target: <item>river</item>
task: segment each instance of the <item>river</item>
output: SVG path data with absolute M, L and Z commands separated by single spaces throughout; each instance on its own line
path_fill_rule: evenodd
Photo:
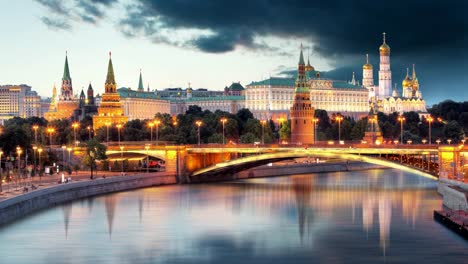
M 436 191 L 437 182 L 393 169 L 349 172 L 326 173 L 246 180 L 220 183 L 158 187 L 118 193 L 81 200 L 42 211 L 0 228 L 0 264 L 41 263 L 223 263 L 397 263 L 468 263 L 468 242 L 433 220 L 433 210 L 442 208 L 442 200 Z

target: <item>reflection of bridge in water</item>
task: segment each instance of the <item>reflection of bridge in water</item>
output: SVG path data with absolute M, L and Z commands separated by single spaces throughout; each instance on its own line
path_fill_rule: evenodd
M 231 175 L 244 170 L 273 162 L 298 158 L 336 158 L 354 161 L 359 161 L 394 168 L 432 178 L 440 177 L 451 178 L 456 178 L 463 174 L 463 170 L 468 153 L 468 148 L 463 146 L 447 145 L 442 146 L 436 145 L 368 145 L 363 144 L 299 146 L 293 145 L 221 145 L 215 144 L 178 146 L 174 145 L 156 146 L 148 146 L 147 142 L 122 142 L 120 146 L 116 145 L 109 145 L 107 152 L 109 157 L 125 159 L 129 155 L 151 156 L 166 161 L 166 172 L 173 173 L 179 176 L 181 180 L 188 180 L 192 177 L 215 177 L 219 175 Z

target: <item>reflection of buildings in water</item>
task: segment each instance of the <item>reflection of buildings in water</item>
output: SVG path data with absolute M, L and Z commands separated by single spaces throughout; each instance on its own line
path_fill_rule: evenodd
M 309 233 L 313 217 L 312 212 L 310 205 L 311 199 L 312 185 L 313 187 L 312 177 L 304 176 L 299 177 L 294 177 L 292 180 L 292 189 L 295 196 L 296 205 L 298 214 L 298 221 L 300 238 L 302 244 L 305 228 L 306 226 Z
M 368 186 L 361 186 L 351 183 L 347 186 L 345 180 L 341 179 L 341 185 L 331 184 L 331 187 L 323 186 L 318 186 L 312 181 L 316 177 L 306 176 L 296 176 L 274 183 L 269 183 L 265 181 L 254 181 L 241 184 L 242 188 L 238 188 L 239 184 L 226 184 L 224 190 L 229 189 L 232 194 L 226 197 L 238 197 L 243 194 L 242 205 L 235 205 L 245 207 L 267 217 L 285 211 L 294 204 L 298 211 L 298 222 L 301 241 L 305 229 L 312 230 L 305 224 L 312 225 L 311 216 L 323 218 L 332 218 L 338 226 L 341 219 L 335 215 L 355 206 L 357 211 L 362 204 L 362 225 L 364 230 L 372 229 L 374 222 L 374 215 L 378 212 L 380 243 L 384 253 L 389 244 L 392 210 L 401 210 L 403 218 L 406 222 L 417 219 L 420 213 L 418 207 L 425 192 L 412 188 L 399 188 L 381 177 L 370 177 Z M 239 203 L 240 199 L 236 198 L 235 201 L 231 199 L 230 203 Z M 397 183 L 401 177 L 397 175 Z
M 94 202 L 95 197 L 90 197 L 86 199 L 88 208 L 89 213 L 90 211 L 91 213 L 93 208 Z
M 70 220 L 71 216 L 72 208 L 72 203 L 68 203 L 61 206 L 63 213 L 64 217 L 65 235 L 66 240 L 68 237 L 68 233 Z
M 141 224 L 143 211 L 144 197 L 143 192 L 139 192 L 138 201 L 139 218 L 139 221 Z
M 116 200 L 116 195 L 107 195 L 109 196 L 105 196 L 104 201 L 106 213 L 107 220 L 108 226 L 109 238 L 111 238 L 112 234 L 113 227 L 113 223 L 115 215 L 117 201 Z
M 391 199 L 390 199 L 384 195 L 379 195 L 378 201 L 379 207 L 378 211 L 379 219 L 380 244 L 380 246 L 383 250 L 384 256 L 385 256 L 387 245 L 388 247 L 389 241 L 390 232 L 391 218 L 392 211 L 391 204 Z

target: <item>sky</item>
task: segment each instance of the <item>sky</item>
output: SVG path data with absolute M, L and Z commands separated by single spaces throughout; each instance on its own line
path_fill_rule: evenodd
M 44 97 L 50 96 L 53 85 L 60 86 L 67 51 L 74 92 L 78 93 L 91 82 L 96 93 L 103 93 L 109 54 L 111 50 L 118 87 L 137 88 L 139 72 L 141 68 L 144 83 L 152 89 L 161 89 L 169 87 L 186 87 L 190 82 L 192 87 L 219 90 L 239 80 L 243 85 L 296 68 L 301 42 L 306 57 L 310 57 L 310 63 L 326 77 L 341 80 L 349 80 L 355 71 L 358 79 L 362 78 L 362 65 L 365 61 L 365 54 L 369 53 L 370 61 L 374 66 L 374 78 L 377 79 L 378 61 L 378 48 L 382 42 L 382 32 L 387 32 L 387 42 L 390 46 L 393 80 L 401 92 L 401 82 L 406 73 L 406 68 L 415 64 L 421 91 L 429 105 L 448 99 L 459 101 L 468 100 L 468 65 L 467 60 L 468 2 L 461 0 L 431 1 L 427 0 L 353 0 L 336 0 L 318 1 L 296 0 L 45 0 L 0 0 L 0 84 L 29 84 Z

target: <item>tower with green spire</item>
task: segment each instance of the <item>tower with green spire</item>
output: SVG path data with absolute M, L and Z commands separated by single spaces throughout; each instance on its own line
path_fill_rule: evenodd
M 62 79 L 62 84 L 61 88 L 60 101 L 72 101 L 73 99 L 73 95 L 72 80 L 70 74 L 69 66 L 68 61 L 68 56 L 66 52 L 65 64 L 64 67 L 64 71 Z
M 109 60 L 106 79 L 105 86 L 105 93 L 102 95 L 101 102 L 98 108 L 98 114 L 93 116 L 93 129 L 96 130 L 101 127 L 106 126 L 106 124 L 114 124 L 112 125 L 120 124 L 124 124 L 128 121 L 128 117 L 124 115 L 124 111 L 122 105 L 120 101 L 120 96 L 116 90 L 116 84 L 112 60 L 110 52 L 109 54 Z
M 138 91 L 140 92 L 144 92 L 144 88 L 142 78 L 141 68 L 140 70 L 139 80 L 138 87 Z
M 292 107 L 290 108 L 291 124 L 291 143 L 311 144 L 315 144 L 314 132 L 314 118 L 315 110 L 311 105 L 310 96 L 310 92 L 305 72 L 305 65 L 302 48 L 302 43 L 299 58 L 297 78 L 295 84 L 294 99 Z

